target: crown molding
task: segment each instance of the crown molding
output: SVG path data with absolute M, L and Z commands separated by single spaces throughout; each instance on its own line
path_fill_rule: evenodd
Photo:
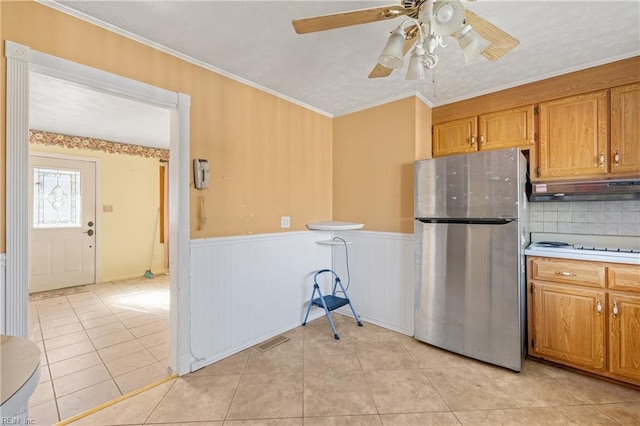
M 135 41 L 139 43 L 197 66 L 208 70 L 225 77 L 256 89 L 267 93 L 327 117 L 334 118 L 333 114 L 327 112 L 275 91 L 216 67 L 169 48 L 163 45 L 139 36 L 108 23 L 64 5 L 50 0 L 35 0 L 36 2 L 71 16 Z

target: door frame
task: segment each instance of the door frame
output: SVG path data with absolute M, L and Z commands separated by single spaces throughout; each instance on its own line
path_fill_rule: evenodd
M 101 195 L 101 162 L 100 158 L 85 156 L 76 156 L 67 154 L 48 152 L 29 151 L 27 156 L 30 156 L 58 159 L 91 162 L 95 164 L 95 188 L 93 188 L 95 196 L 95 218 L 94 218 L 96 234 L 95 244 L 94 275 L 94 283 L 102 283 L 101 264 L 101 256 L 102 232 L 98 231 L 102 229 L 102 216 L 98 206 L 102 206 Z
M 189 174 L 190 96 L 154 86 L 33 50 L 28 46 L 5 40 L 6 74 L 6 261 L 4 297 L 0 297 L 3 302 L 4 317 L 0 318 L 0 332 L 21 337 L 27 337 L 28 285 L 28 230 L 27 226 L 28 190 L 29 71 L 34 71 L 80 84 L 96 90 L 166 108 L 170 111 L 170 154 L 172 165 L 169 169 L 170 273 L 169 367 L 179 375 L 188 373 L 195 358 L 190 352 L 190 285 Z

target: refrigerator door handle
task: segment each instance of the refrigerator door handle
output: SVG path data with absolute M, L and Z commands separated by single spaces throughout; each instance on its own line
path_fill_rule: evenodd
M 474 219 L 442 218 L 416 218 L 416 220 L 425 223 L 431 223 L 435 224 L 439 223 L 446 224 L 472 224 L 495 225 L 501 225 L 508 224 L 518 220 L 512 218 L 508 219 L 506 218 L 478 219 Z

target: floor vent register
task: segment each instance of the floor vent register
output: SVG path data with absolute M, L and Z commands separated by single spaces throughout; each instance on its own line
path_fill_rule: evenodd
M 287 342 L 290 339 L 282 335 L 280 335 L 266 341 L 262 343 L 257 346 L 257 349 L 262 352 L 265 352 L 283 343 Z

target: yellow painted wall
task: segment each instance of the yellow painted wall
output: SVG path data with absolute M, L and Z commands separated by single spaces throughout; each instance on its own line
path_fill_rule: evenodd
M 415 124 L 415 160 L 419 160 L 432 158 L 432 109 L 416 96 L 415 101 L 415 115 L 416 119 Z
M 335 220 L 359 222 L 364 223 L 367 230 L 376 231 L 413 233 L 413 164 L 416 157 L 416 97 L 410 97 L 398 101 L 335 118 L 333 135 L 334 145 L 333 151 L 334 175 L 333 198 L 334 202 L 333 215 Z M 419 128 L 424 128 L 426 117 L 421 117 Z M 420 115 L 427 114 L 428 106 L 426 110 L 420 106 Z
M 39 153 L 54 153 L 75 156 L 96 158 L 100 160 L 101 173 L 100 177 L 101 203 L 98 207 L 96 213 L 101 219 L 101 227 L 95 229 L 101 235 L 101 276 L 103 282 L 139 277 L 150 267 L 152 244 L 157 211 L 159 204 L 159 160 L 155 159 L 80 149 L 74 149 L 36 144 L 30 144 L 30 152 Z M 155 236 L 154 255 L 151 271 L 155 274 L 165 272 L 164 261 L 164 244 L 159 244 L 159 236 Z M 102 212 L 102 205 L 112 205 L 113 212 Z
M 34 2 L 14 2 L 0 1 L 0 34 L 2 41 L 9 40 L 29 46 L 35 50 L 191 96 L 191 157 L 209 158 L 212 168 L 212 186 L 208 191 L 191 190 L 191 238 L 197 238 L 254 233 L 280 232 L 280 215 L 291 216 L 291 231 L 305 229 L 305 223 L 332 218 L 332 119 L 163 53 L 111 32 Z M 199 197 L 204 196 L 208 220 L 203 230 L 196 231 Z M 5 230 L 5 196 L 3 191 L 0 195 L 0 229 Z M 5 105 L 6 61 L 2 54 L 2 91 L 0 103 Z M 0 131 L 0 151 L 4 159 L 6 130 L 3 113 Z M 3 171 L 0 175 L 0 188 L 4 191 L 5 180 Z M 5 252 L 5 239 L 3 234 L 0 243 L 0 252 Z
M 6 129 L 6 116 L 5 112 L 6 98 L 6 80 L 5 76 L 6 70 L 6 62 L 3 54 L 2 54 L 0 70 L 0 253 L 6 253 L 6 220 L 5 216 L 6 206 L 6 190 L 5 177 L 6 173 L 5 169 L 6 165 L 6 145 L 5 141 Z M 4 38 L 1 36 L 2 32 L 3 12 L 2 1 L 0 1 L 0 40 L 2 44 L 1 50 L 4 54 Z

